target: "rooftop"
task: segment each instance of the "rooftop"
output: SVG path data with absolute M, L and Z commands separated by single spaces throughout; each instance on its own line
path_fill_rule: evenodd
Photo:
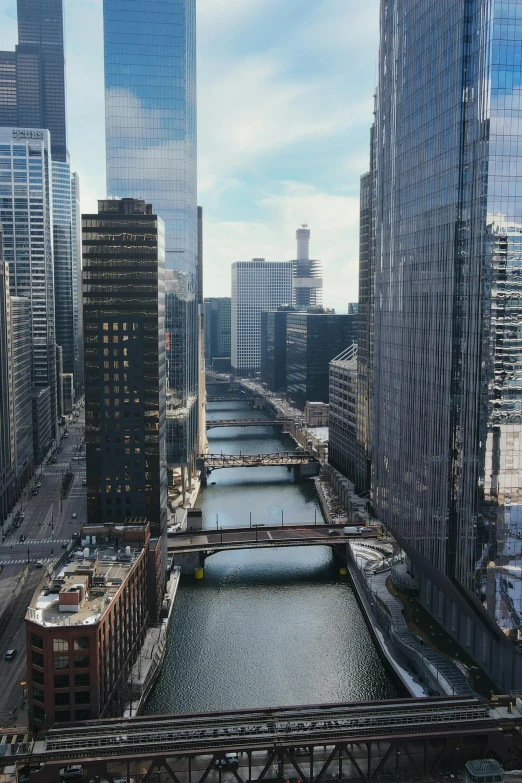
M 27 611 L 26 618 L 43 626 L 72 626 L 91 625 L 97 623 L 108 609 L 123 584 L 131 572 L 142 548 L 120 547 L 116 545 L 104 545 L 91 547 L 87 546 L 74 552 L 68 560 L 49 577 L 44 587 L 33 599 Z

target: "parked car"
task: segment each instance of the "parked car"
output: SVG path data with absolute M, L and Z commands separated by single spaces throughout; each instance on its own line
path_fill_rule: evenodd
M 15 658 L 17 653 L 17 649 L 12 648 L 14 649 L 8 649 L 5 654 L 4 656 L 4 660 L 7 661 L 11 661 Z
M 332 537 L 335 536 L 340 536 L 341 534 L 340 530 L 332 529 L 328 531 L 328 536 Z
M 83 769 L 82 765 L 70 765 L 59 769 L 59 775 L 62 780 L 73 780 L 81 778 L 83 774 Z

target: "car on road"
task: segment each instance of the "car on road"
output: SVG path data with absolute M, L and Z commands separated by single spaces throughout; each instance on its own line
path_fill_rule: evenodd
M 338 530 L 332 529 L 328 531 L 328 536 L 332 537 L 341 535 L 341 532 Z
M 26 540 L 26 536 L 23 534 L 21 534 L 19 538 L 20 542 L 24 542 Z
M 40 487 L 41 489 L 42 483 L 41 481 L 40 481 L 35 484 L 35 487 L 39 489 Z
M 82 486 L 87 486 L 87 482 L 86 479 L 83 479 L 82 482 Z
M 59 775 L 62 780 L 71 780 L 80 779 L 83 774 L 83 765 L 69 765 L 59 769 Z
M 35 564 L 36 567 L 38 568 L 42 568 L 43 566 L 44 565 L 42 560 L 37 560 Z
M 17 653 L 17 649 L 12 648 L 7 650 L 4 656 L 4 660 L 7 661 L 11 661 L 15 658 Z
M 77 512 L 73 512 L 72 514 L 72 518 L 75 519 L 77 518 Z
M 31 493 L 33 496 L 37 496 L 38 494 L 38 490 L 37 488 L 33 488 L 31 492 Z

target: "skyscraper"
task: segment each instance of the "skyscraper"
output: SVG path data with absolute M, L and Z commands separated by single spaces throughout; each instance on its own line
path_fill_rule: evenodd
M 32 348 L 31 341 L 27 339 L 27 327 L 31 319 L 30 299 L 23 297 L 11 296 L 11 322 L 13 401 L 14 417 L 15 472 L 18 494 L 32 474 L 34 457 L 33 448 L 32 402 Z
M 305 310 L 309 307 L 320 306 L 322 302 L 322 266 L 319 260 L 310 259 L 309 252 L 310 230 L 305 223 L 296 231 L 297 249 L 297 259 L 293 261 L 293 305 L 300 310 Z
M 504 629 L 521 628 L 520 590 L 516 573 L 509 586 L 501 575 L 508 562 L 517 560 L 522 519 L 522 441 L 521 238 L 522 214 L 519 171 L 522 140 L 519 124 L 522 63 L 516 53 L 521 47 L 520 4 L 489 0 L 434 2 L 430 0 L 387 0 L 381 3 L 381 36 L 374 151 L 373 216 L 375 220 L 372 377 L 371 388 L 372 503 L 377 514 L 402 545 L 420 582 L 421 600 L 502 687 L 512 687 L 521 680 L 521 659 L 486 615 L 483 603 Z
M 161 218 L 152 213 L 152 207 L 140 199 L 98 201 L 98 214 L 83 215 L 82 224 L 84 264 L 83 271 L 84 306 L 87 502 L 88 524 L 121 524 L 129 517 L 144 517 L 151 524 L 151 536 L 161 538 L 166 529 L 167 497 L 167 473 L 165 439 L 164 227 Z
M 210 297 L 204 299 L 205 317 L 205 355 L 209 366 L 215 357 L 230 357 L 231 353 L 231 297 Z
M 25 297 L 31 302 L 31 322 L 26 325 L 32 336 L 32 383 L 38 387 L 49 387 L 50 393 L 51 439 L 57 436 L 57 391 L 52 216 L 52 177 L 50 153 L 50 133 L 46 130 L 27 130 L 0 127 L 0 162 L 2 177 L 0 184 L 0 217 L 4 230 L 4 259 L 9 266 L 9 279 L 11 295 Z M 38 452 L 43 454 L 50 445 L 50 441 L 38 445 Z M 48 432 L 47 425 L 37 429 L 44 434 Z
M 259 371 L 261 367 L 261 311 L 275 310 L 281 305 L 290 305 L 292 297 L 292 262 L 267 262 L 262 258 L 255 258 L 248 262 L 237 262 L 232 265 L 231 332 L 231 359 L 232 367 L 239 375 L 248 375 Z
M 195 0 L 104 0 L 104 40 L 106 119 L 107 187 L 109 196 L 143 198 L 152 205 L 165 224 L 167 404 L 168 467 L 194 467 L 194 456 L 198 440 L 198 276 L 197 272 L 198 230 L 196 191 L 196 91 Z
M 14 52 L 0 52 L 0 122 L 3 127 L 19 126 L 25 128 L 48 129 L 51 134 L 51 153 L 54 160 L 64 162 L 68 160 L 66 127 L 65 78 L 65 62 L 62 0 L 18 0 L 17 5 L 19 42 Z
M 3 531 L 3 521 L 12 507 L 15 493 L 15 475 L 14 414 L 12 394 L 12 352 L 11 329 L 11 306 L 9 288 L 9 274 L 7 265 L 2 261 L 2 228 L 0 223 L 0 516 Z

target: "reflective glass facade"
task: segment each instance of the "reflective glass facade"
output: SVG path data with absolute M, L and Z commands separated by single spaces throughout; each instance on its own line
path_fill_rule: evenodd
M 26 297 L 30 301 L 33 359 L 32 384 L 39 387 L 49 386 L 51 399 L 51 425 L 52 437 L 56 437 L 57 419 L 57 393 L 52 218 L 52 178 L 50 154 L 50 136 L 47 130 L 21 130 L 17 128 L 0 128 L 0 219 L 4 232 L 4 260 L 9 264 L 9 281 L 12 296 Z M 24 134 L 25 138 L 20 138 L 20 133 Z
M 231 353 L 231 297 L 211 297 L 204 300 L 205 358 L 209 365 L 215 357 L 230 357 Z
M 198 231 L 196 191 L 196 99 L 195 0 L 104 0 L 104 38 L 106 117 L 107 187 L 109 196 L 142 198 L 151 203 L 165 223 L 166 275 L 166 328 L 168 400 L 169 465 L 190 463 L 197 442 L 197 322 L 198 277 L 197 272 Z
M 98 215 L 84 215 L 82 221 L 83 251 L 83 288 L 85 348 L 86 454 L 88 519 L 90 524 L 121 524 L 129 517 L 143 517 L 150 521 L 152 536 L 160 536 L 166 529 L 167 486 L 165 399 L 165 367 L 164 228 L 161 220 L 144 201 L 126 200 L 100 201 Z
M 415 563 L 430 563 L 471 590 L 486 593 L 486 563 L 495 557 L 519 557 L 522 489 L 522 294 L 522 99 L 522 4 L 517 0 L 389 0 L 381 4 L 381 41 L 376 119 L 374 216 L 375 220 L 375 273 L 372 411 L 373 503 L 379 517 L 400 539 Z M 488 608 L 502 625 L 520 624 L 520 603 L 501 576 L 496 585 L 488 585 Z

